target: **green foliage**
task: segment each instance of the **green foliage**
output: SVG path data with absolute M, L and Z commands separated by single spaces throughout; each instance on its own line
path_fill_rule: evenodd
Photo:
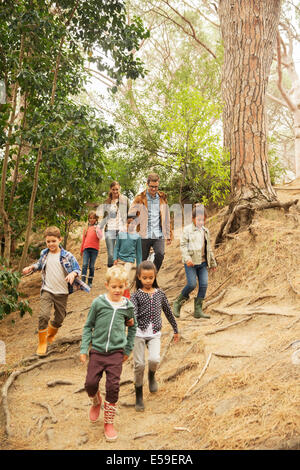
M 39 119 L 34 120 L 26 138 L 34 143 L 37 133 L 45 133 L 43 158 L 39 172 L 38 197 L 35 206 L 35 220 L 33 229 L 50 225 L 55 225 L 59 227 L 64 235 L 73 222 L 80 219 L 85 211 L 86 203 L 94 199 L 98 193 L 98 187 L 104 177 L 104 170 L 106 163 L 105 148 L 115 141 L 115 129 L 97 118 L 94 111 L 86 106 L 78 106 L 65 100 L 63 106 L 59 103 L 54 106 L 52 110 Z M 23 177 L 18 185 L 15 197 L 18 202 L 10 210 L 14 220 L 14 231 L 19 234 L 26 228 L 26 217 L 29 197 L 33 179 L 36 154 L 29 154 L 21 163 L 19 170 Z
M 223 150 L 220 140 L 220 128 L 221 108 L 219 104 L 207 98 L 193 85 L 193 81 L 189 75 L 185 75 L 185 81 L 182 80 L 182 73 L 180 73 L 180 81 L 176 81 L 173 87 L 169 88 L 167 95 L 168 106 L 161 121 L 162 131 L 162 138 L 166 145 L 168 156 L 165 165 L 177 170 L 181 176 L 180 191 L 180 199 L 184 200 L 187 196 L 192 203 L 197 201 L 206 204 L 211 201 L 220 205 L 225 202 L 226 196 L 229 191 L 229 158 Z
M 230 170 L 229 157 L 223 150 L 221 140 L 221 111 L 219 92 L 219 69 L 217 64 L 205 57 L 197 58 L 194 65 L 186 58 L 168 81 L 166 76 L 148 85 L 144 84 L 142 92 L 135 90 L 134 94 L 129 92 L 125 100 L 119 97 L 119 123 L 120 129 L 117 149 L 115 153 L 126 167 L 129 175 L 136 175 L 135 181 L 140 184 L 145 180 L 145 175 L 150 171 L 156 171 L 161 176 L 161 189 L 167 190 L 170 203 L 201 202 L 205 204 L 212 203 L 219 205 L 224 204 L 229 191 Z
M 19 311 L 20 316 L 23 317 L 26 312 L 32 314 L 32 310 L 26 300 L 24 301 L 19 300 L 23 295 L 19 292 L 18 287 L 20 280 L 20 273 L 14 272 L 5 265 L 4 260 L 0 258 L 0 320 L 12 312 Z
M 106 162 L 105 149 L 114 142 L 116 133 L 114 127 L 103 121 L 90 106 L 76 105 L 73 98 L 80 94 L 87 81 L 86 57 L 97 64 L 99 71 L 104 70 L 120 84 L 122 77 L 135 78 L 144 74 L 142 62 L 133 53 L 138 49 L 140 40 L 149 36 L 140 19 L 135 17 L 128 26 L 124 1 L 104 2 L 100 0 L 61 0 L 50 4 L 46 1 L 22 0 L 17 2 L 6 0 L 0 7 L 0 79 L 5 85 L 7 92 L 7 104 L 0 105 L 0 171 L 3 167 L 4 148 L 10 147 L 6 182 L 1 192 L 4 196 L 4 207 L 9 217 L 13 240 L 19 240 L 28 223 L 28 208 L 34 181 L 34 173 L 39 148 L 42 148 L 42 160 L 38 176 L 38 185 L 35 206 L 35 217 L 33 229 L 53 222 L 65 232 L 73 221 L 79 219 L 84 211 L 86 202 L 94 198 L 104 175 Z M 11 127 L 7 123 L 13 108 L 12 96 L 15 86 L 18 92 L 17 118 Z M 12 129 L 12 135 L 8 141 L 7 130 Z M 15 182 L 11 176 L 16 176 Z M 3 229 L 0 224 L 0 234 Z
M 287 174 L 287 169 L 283 163 L 282 157 L 278 151 L 278 141 L 273 137 L 269 137 L 268 165 L 270 173 L 271 183 L 273 185 L 277 184 L 282 181 L 282 180 Z

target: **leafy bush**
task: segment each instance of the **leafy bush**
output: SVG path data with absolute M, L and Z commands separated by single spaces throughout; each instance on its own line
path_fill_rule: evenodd
M 21 318 L 27 312 L 32 315 L 32 310 L 29 305 L 28 301 L 24 301 L 20 300 L 19 301 L 20 297 L 24 297 L 24 294 L 20 293 L 18 289 L 19 284 L 21 275 L 17 272 L 14 272 L 6 266 L 2 259 L 0 259 L 0 320 L 12 312 L 19 311 Z

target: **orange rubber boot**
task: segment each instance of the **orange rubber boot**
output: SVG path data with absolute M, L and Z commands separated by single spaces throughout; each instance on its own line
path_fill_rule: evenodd
M 117 432 L 114 427 L 113 423 L 116 412 L 116 404 L 109 403 L 105 399 L 104 404 L 104 431 L 105 437 L 107 441 L 112 441 L 116 440 L 118 436 Z
M 57 334 L 58 328 L 53 327 L 49 321 L 48 328 L 48 330 L 47 341 L 50 345 L 54 340 L 55 335 Z
M 38 331 L 39 341 L 38 347 L 36 353 L 37 355 L 42 356 L 46 355 L 47 351 L 47 334 L 48 332 L 47 327 L 46 329 Z

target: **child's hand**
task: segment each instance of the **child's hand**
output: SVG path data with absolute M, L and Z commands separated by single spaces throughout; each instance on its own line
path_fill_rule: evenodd
M 216 271 L 216 267 L 212 267 L 211 269 L 210 267 L 211 271 L 215 272 Z
M 179 339 L 180 337 L 178 333 L 174 333 L 174 341 L 175 343 L 179 342 Z
M 65 280 L 72 285 L 74 281 L 74 280 L 77 276 L 77 273 L 73 271 L 74 272 L 69 273 L 66 277 Z
M 86 363 L 87 355 L 85 354 L 80 354 L 80 361 L 83 365 L 84 364 Z
M 115 265 L 119 264 L 118 263 L 118 259 L 117 259 L 112 263 Z
M 122 363 L 123 362 L 125 362 L 128 358 L 129 356 L 125 354 L 124 354 Z
M 33 270 L 33 266 L 27 266 L 29 267 L 25 267 L 22 271 L 22 274 L 25 275 L 30 274 Z
M 128 319 L 126 319 L 125 324 L 127 327 L 132 327 L 134 324 L 134 319 L 132 318 Z
M 30 266 L 28 266 L 22 270 L 22 274 L 24 274 L 24 276 L 27 274 L 31 273 L 32 269 L 32 267 Z
M 195 264 L 191 261 L 187 261 L 186 264 L 188 267 L 193 267 L 194 265 Z

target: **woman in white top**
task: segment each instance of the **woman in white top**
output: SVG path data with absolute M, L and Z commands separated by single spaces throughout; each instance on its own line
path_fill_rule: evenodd
M 109 267 L 113 266 L 113 256 L 114 248 L 117 236 L 120 230 L 122 231 L 126 228 L 127 222 L 127 217 L 129 206 L 129 202 L 127 197 L 121 194 L 121 189 L 120 185 L 117 181 L 113 181 L 110 185 L 110 190 L 108 194 L 108 197 L 105 202 L 98 207 L 97 211 L 97 215 L 103 218 L 99 224 L 100 228 L 105 230 L 105 238 L 107 249 L 107 266 Z

